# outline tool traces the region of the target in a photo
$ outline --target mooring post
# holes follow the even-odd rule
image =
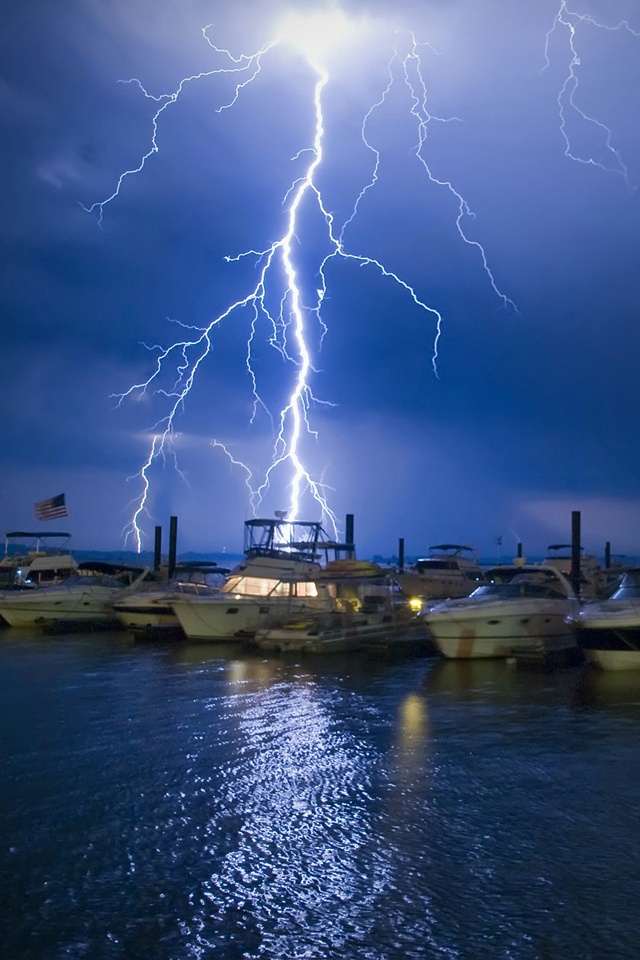
[[[398,545],[398,568],[400,573],[404,572],[404,547],[405,543],[404,538],[399,538]]]
[[[154,554],[154,571],[157,572],[161,569],[161,555],[162,533],[162,526],[156,526],[155,529]]]
[[[570,578],[575,591],[579,596],[581,573],[580,567],[581,555],[581,518],[580,511],[572,511],[571,520],[571,567]]]
[[[168,578],[171,579],[175,572],[177,552],[177,524],[178,520],[177,516],[170,516],[169,543],[168,568]]]
[[[609,541],[605,542],[605,569],[610,569],[611,565],[611,545]]]
[[[348,548],[347,551],[347,555],[348,559],[355,559],[354,528],[354,514],[346,514],[345,535],[345,541]]]

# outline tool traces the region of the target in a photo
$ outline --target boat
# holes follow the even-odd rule
[[[606,671],[612,671],[640,669],[640,568],[631,568],[624,573],[618,589],[607,599],[586,603],[572,619],[577,643],[587,661]]]
[[[138,640],[175,636],[184,636],[180,623],[171,605],[172,600],[184,597],[211,596],[219,593],[229,569],[221,567],[214,561],[186,561],[177,564],[173,575],[170,579],[167,572],[143,581],[139,589],[125,596],[113,603],[114,613],[121,626],[133,633]]]
[[[350,609],[324,611],[296,617],[276,617],[266,621],[265,625],[256,630],[251,644],[264,651],[322,653],[341,652],[359,650],[363,646],[362,627],[367,624],[366,618],[360,618]]]
[[[77,571],[78,565],[71,552],[69,546],[71,534],[63,532],[41,532],[13,531],[5,534],[5,546],[4,555],[0,561],[0,590],[17,589],[31,589],[40,585],[54,583]]]
[[[54,625],[63,629],[71,625],[81,625],[106,627],[119,625],[113,609],[113,603],[128,592],[133,592],[148,574],[150,569],[96,561],[80,562],[75,573],[54,584],[31,590],[8,590],[0,593],[0,613],[11,627],[50,627]]]
[[[485,576],[473,547],[457,544],[437,544],[430,547],[431,555],[419,559],[406,571],[397,572],[396,577],[405,595],[430,600],[465,597],[469,595],[478,585],[485,582]]]
[[[577,650],[572,626],[567,618],[577,613],[580,603],[568,578],[554,567],[515,562],[487,570],[487,583],[480,586],[466,598],[443,601],[430,607],[424,614],[433,642],[440,653],[448,658],[463,659],[490,657],[509,657],[519,654],[545,653],[549,654]]]
[[[583,552],[581,547],[580,554],[580,575],[579,592],[582,600],[587,601],[604,596],[611,577],[594,556]],[[558,570],[570,580],[572,572],[572,544],[552,544],[548,546],[548,555],[542,561],[542,567],[552,567]]]
[[[329,552],[336,554],[353,549],[353,545],[339,544],[327,537],[320,523],[312,521],[292,521],[279,517],[275,519],[256,519],[245,522],[244,559],[230,574],[218,595],[174,598],[170,603],[187,638],[191,640],[248,640],[268,618],[285,611],[287,618],[319,610],[332,610],[333,600],[328,584],[320,581],[322,561],[326,563]]]
[[[319,582],[327,588],[330,607],[308,612],[303,616],[288,614],[285,607],[266,620],[256,632],[252,642],[262,650],[309,652],[316,653],[357,650],[363,647],[395,646],[401,643],[426,643],[427,635],[426,626],[404,596],[394,576],[375,562],[347,559],[327,562],[319,575]]]

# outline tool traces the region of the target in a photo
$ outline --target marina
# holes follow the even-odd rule
[[[511,564],[483,565],[470,546],[446,543],[431,547],[431,554],[405,568],[403,539],[399,541],[399,563],[385,566],[375,561],[357,559],[353,515],[346,515],[344,542],[329,537],[319,521],[290,520],[279,510],[274,517],[255,518],[244,522],[244,551],[239,564],[227,568],[212,560],[179,560],[177,548],[178,517],[170,517],[168,556],[163,560],[161,527],[156,527],[153,564],[132,566],[124,561],[76,560],[70,549],[70,533],[50,534],[63,542],[63,548],[50,546],[44,533],[10,533],[5,536],[4,576],[0,597],[0,622],[15,628],[35,627],[49,634],[122,627],[138,641],[219,642],[274,653],[328,654],[376,648],[399,652],[408,648],[453,659],[505,658],[524,665],[550,667],[589,660],[604,670],[636,668],[636,617],[637,569],[611,565],[608,544],[604,567],[581,547],[580,512],[573,511],[571,543],[550,545],[547,558],[529,564],[520,549]],[[604,614],[608,618],[604,648],[623,651],[614,655],[593,649],[591,640],[604,632],[588,628]],[[20,538],[32,541],[31,549],[20,543]]]
[[[153,565],[136,567],[75,558],[43,582],[9,560],[0,602],[0,706],[7,747],[3,766],[1,943],[6,956],[31,960],[59,956],[187,960],[214,954],[232,960],[308,957],[344,958],[504,957],[519,960],[590,960],[635,958],[638,881],[633,851],[640,838],[637,730],[640,719],[640,669],[592,654],[585,636],[600,638],[603,614],[610,634],[634,606],[638,570],[624,573],[618,594],[591,599],[602,568],[561,570],[553,556],[531,565],[520,554],[510,565],[470,566],[468,595],[461,595],[459,568],[440,554],[432,572],[423,558],[407,581],[398,567],[357,559],[351,518],[344,544],[328,539],[319,524],[274,518],[246,521],[243,559],[234,567],[177,558],[177,518],[172,518],[168,560],[157,550]],[[570,557],[579,557],[578,523]]]

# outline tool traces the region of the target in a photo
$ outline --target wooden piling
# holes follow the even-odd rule
[[[172,578],[175,572],[177,553],[177,524],[178,520],[177,516],[170,516],[169,544],[168,567],[168,579]]]
[[[155,529],[154,554],[154,571],[157,572],[161,569],[161,564],[162,526],[156,526]]]
[[[580,511],[572,511],[571,518],[571,566],[570,579],[576,593],[580,594],[581,566],[581,516]]]
[[[348,559],[355,559],[354,527],[354,514],[346,514],[345,533],[345,541],[348,548],[347,555]]]

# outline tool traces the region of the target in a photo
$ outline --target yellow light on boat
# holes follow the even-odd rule
[[[421,598],[417,597],[414,597],[409,600],[409,604],[410,608],[413,612],[420,612],[423,606],[423,602]]]

